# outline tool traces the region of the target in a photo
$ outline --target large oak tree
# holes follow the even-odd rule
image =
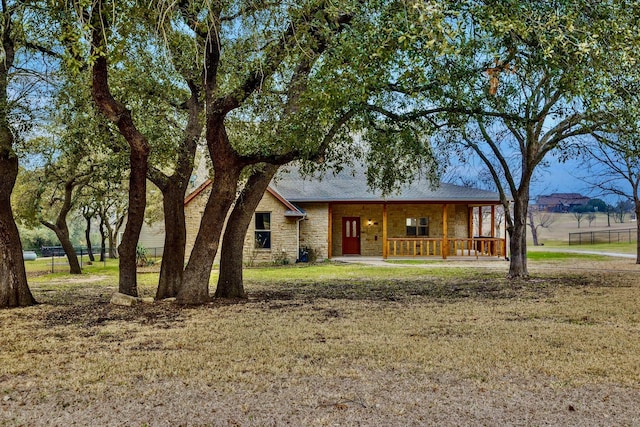
[[[11,85],[16,82],[16,70],[23,65],[33,65],[29,51],[34,51],[39,45],[29,38],[24,26],[29,20],[25,12],[28,2],[1,0],[0,5],[0,47],[2,51],[0,63],[0,308],[24,306],[33,305],[35,301],[28,287],[22,253],[22,248],[11,205],[11,198],[18,172],[18,157],[16,153],[16,144],[20,135],[19,130],[16,126],[15,109],[19,106],[17,102],[24,94]],[[27,101],[27,105],[22,105],[25,113],[31,109]],[[27,84],[27,88],[33,89],[35,85]]]
[[[417,55],[430,40],[431,29],[419,26],[405,37],[406,54],[399,62],[401,80],[395,89],[412,101],[403,111],[393,110],[382,104],[376,104],[384,114],[406,120],[431,119],[440,127],[439,139],[447,153],[457,149],[460,159],[475,154],[483,161],[493,177],[505,208],[510,244],[510,277],[528,276],[526,257],[526,218],[532,178],[549,155],[563,156],[580,147],[582,137],[600,129],[616,115],[606,100],[610,91],[611,64],[618,61],[633,61],[635,52],[628,41],[628,21],[618,21],[627,11],[617,2],[564,1],[550,2],[521,1],[517,2],[457,2],[417,10],[421,17],[416,20],[427,22],[423,17],[435,13],[447,14],[445,37],[440,41],[440,56]]]

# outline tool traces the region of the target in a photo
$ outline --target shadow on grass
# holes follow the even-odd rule
[[[552,296],[559,287],[590,287],[623,286],[624,283],[612,281],[610,277],[574,275],[540,276],[524,280],[509,280],[496,273],[470,274],[466,277],[420,277],[400,279],[380,279],[370,278],[345,280],[247,281],[246,286],[249,296],[247,300],[232,300],[216,299],[210,304],[196,307],[182,306],[166,302],[157,302],[153,304],[142,304],[132,307],[121,307],[108,304],[113,289],[100,286],[72,287],[41,299],[50,307],[41,313],[43,323],[48,327],[63,325],[77,325],[88,329],[114,322],[136,323],[161,328],[170,328],[179,326],[191,310],[208,310],[235,304],[247,304],[266,303],[267,309],[283,309],[312,304],[318,299],[407,303],[424,302],[453,303],[464,300],[484,301],[518,299],[544,299]]]
[[[493,300],[522,298],[527,299],[545,298],[551,296],[558,286],[603,286],[603,282],[596,278],[587,278],[579,276],[546,277],[521,280],[510,280],[494,274],[487,274],[461,278],[437,278],[366,280],[357,280],[343,281],[337,280],[323,281],[263,283],[248,283],[249,298],[256,301],[297,300],[312,302],[317,299],[328,299],[407,302],[418,300],[429,300],[442,303],[459,301],[464,299]]]

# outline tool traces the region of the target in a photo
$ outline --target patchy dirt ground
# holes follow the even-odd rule
[[[231,390],[184,382],[176,379],[152,383],[141,381],[125,386],[114,387],[98,397],[62,390],[43,396],[24,383],[0,397],[0,422],[4,425],[45,426],[235,426],[320,425],[423,426],[496,425],[524,426],[541,425],[574,426],[635,426],[640,424],[640,393],[638,389],[601,385],[563,387],[550,378],[505,377],[494,387],[488,388],[478,381],[461,380],[452,375],[434,376],[421,376],[398,372],[373,372],[361,371],[357,377],[327,378],[302,377],[272,378],[257,387],[234,383]]]

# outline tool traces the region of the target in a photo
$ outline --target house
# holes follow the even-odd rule
[[[418,180],[402,188],[399,192],[385,196],[368,188],[364,174],[345,171],[335,175],[328,174],[322,180],[303,178],[294,168],[290,168],[271,183],[256,210],[245,239],[245,260],[260,262],[297,260],[301,248],[312,249],[320,260],[342,256],[373,256],[377,257],[432,256],[446,258],[450,256],[505,256],[505,239],[496,235],[496,208],[501,205],[498,193],[443,183],[433,190],[427,182]],[[191,251],[209,193],[211,181],[206,181],[185,199],[185,209],[187,228],[187,255]]]
[[[549,195],[541,195],[536,200],[536,205],[539,211],[556,212],[567,212],[571,211],[573,207],[587,205],[590,199],[578,193],[554,193]]]

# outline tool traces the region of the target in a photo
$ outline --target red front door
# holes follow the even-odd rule
[[[342,251],[343,255],[356,254],[360,254],[360,217],[342,217]]]

